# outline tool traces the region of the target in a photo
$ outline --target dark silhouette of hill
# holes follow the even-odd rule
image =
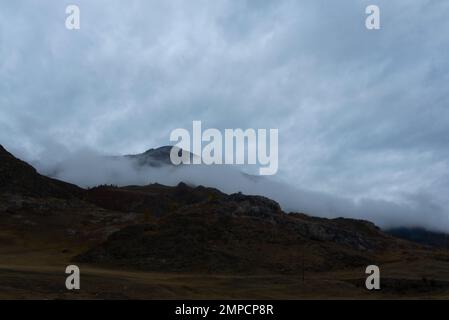
[[[385,232],[396,237],[400,238],[425,245],[441,248],[449,249],[449,235],[445,233],[437,232],[430,231],[425,229],[416,227],[414,228],[409,228],[403,227],[401,228],[395,228],[387,230]]]
[[[213,273],[300,272],[304,268],[317,271],[330,270],[360,266],[382,262],[390,255],[406,257],[416,250],[417,246],[385,234],[371,222],[349,219],[328,219],[316,218],[303,214],[285,214],[276,202],[263,197],[238,194],[227,195],[215,189],[200,187],[190,187],[184,184],[173,187],[162,186],[156,184],[143,187],[136,186],[120,188],[103,186],[89,191],[89,200],[104,207],[104,203],[114,204],[109,208],[125,212],[132,210],[147,214],[147,219],[136,225],[131,225],[114,233],[103,243],[78,256],[75,260],[92,264],[123,266],[154,271],[207,272]]]
[[[16,193],[29,196],[66,198],[79,197],[83,194],[84,190],[72,184],[49,178],[41,175],[30,165],[16,158],[8,152],[0,144],[0,192]]]
[[[196,203],[221,194],[218,190],[201,186],[194,188],[190,187],[183,183],[179,183],[176,187],[171,187],[159,184],[153,184],[146,186],[128,186],[124,187],[108,186],[99,186],[88,190],[86,199],[90,202],[107,209],[124,212],[133,212],[149,214],[153,216],[160,216],[173,211],[185,205]]]
[[[385,279],[386,290],[395,296],[405,293],[426,294],[437,288],[442,295],[449,291],[449,283],[441,272],[449,261],[447,252],[418,245],[389,235],[368,221],[341,218],[335,219],[316,218],[302,213],[284,213],[276,202],[264,197],[237,193],[229,195],[215,189],[201,186],[195,187],[182,183],[172,187],[158,184],[125,187],[101,186],[86,190],[70,184],[40,175],[33,167],[15,157],[0,146],[0,276],[8,280],[7,286],[0,285],[0,292],[24,293],[35,289],[25,287],[21,278],[15,278],[11,270],[22,275],[39,286],[38,292],[47,298],[46,292],[60,292],[55,286],[55,280],[43,270],[61,267],[75,262],[90,273],[89,278],[100,288],[112,288],[122,295],[136,269],[154,277],[153,272],[164,274],[171,272],[180,277],[185,274],[198,275],[224,275],[233,281],[233,288],[239,287],[242,278],[232,278],[242,275],[264,288],[259,276],[275,275],[281,283],[289,283],[305,272],[314,274],[317,280],[309,285],[311,290],[329,290],[329,271],[336,280],[332,284],[337,293],[341,289],[358,294],[363,290],[364,269],[369,264],[381,265],[383,271],[390,265],[393,278]],[[149,291],[140,283],[133,283],[126,293],[139,292],[139,297],[145,297]],[[285,297],[300,289],[297,282],[282,290]],[[438,277],[438,281],[427,281],[431,265],[436,265],[433,277]],[[409,273],[405,280],[397,278],[398,270]],[[97,297],[98,290],[91,286],[85,292]],[[220,279],[212,290],[221,291]],[[115,288],[117,281],[125,281],[126,285]],[[327,273],[326,280],[318,280]],[[186,284],[181,282],[180,287],[184,288]]]

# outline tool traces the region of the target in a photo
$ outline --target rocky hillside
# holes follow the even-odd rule
[[[72,198],[82,196],[84,190],[74,185],[40,175],[32,166],[16,158],[0,145],[0,193],[20,194],[29,196],[40,197]]]
[[[87,200],[103,208],[127,213],[131,212],[142,213],[146,215],[157,216],[161,216],[173,211],[183,206],[200,202],[215,197],[224,195],[216,189],[203,187],[192,188],[181,182],[177,187],[171,187],[158,184],[153,184],[146,186],[128,186],[119,188],[115,186],[100,186],[87,190]]]
[[[317,271],[336,270],[379,263],[395,257],[401,259],[409,256],[419,247],[385,234],[370,222],[347,219],[322,219],[294,213],[288,214],[284,213],[276,202],[263,197],[238,194],[226,195],[214,189],[200,187],[196,188],[181,184],[176,187],[151,186],[118,188],[104,187],[91,191],[90,197],[96,196],[95,203],[100,204],[100,199],[127,197],[127,205],[123,208],[114,208],[126,211],[135,208],[143,213],[147,212],[147,217],[144,223],[128,226],[114,233],[103,243],[76,257],[76,261],[102,265],[113,265],[120,268],[132,268],[150,271],[200,272],[217,273],[298,273],[304,269]]]
[[[187,186],[184,182],[174,187],[156,184],[145,186],[130,186],[126,187],[102,186],[88,190],[40,175],[34,168],[0,148],[0,244],[19,244],[25,237],[33,244],[38,239],[47,246],[69,242],[68,246],[83,249],[73,253],[72,260],[99,266],[150,271],[163,271],[213,273],[298,273],[304,270],[322,271],[337,270],[382,263],[386,261],[404,261],[434,255],[433,251],[424,251],[418,246],[385,234],[370,222],[347,219],[323,219],[297,213],[284,213],[276,202],[263,197],[238,194],[227,195],[213,188]]]

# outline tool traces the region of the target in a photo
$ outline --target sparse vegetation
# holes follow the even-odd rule
[[[0,187],[0,298],[71,298],[56,283],[63,283],[61,268],[75,260],[82,266],[83,273],[89,280],[79,297],[94,298],[346,298],[352,297],[375,298],[413,298],[420,297],[449,298],[449,256],[445,250],[430,249],[387,235],[369,222],[346,219],[322,219],[300,214],[285,214],[276,202],[266,198],[241,194],[226,195],[215,189],[189,186],[183,184],[173,187],[158,185],[119,187],[112,185],[105,185],[86,190],[41,176],[30,166],[18,160],[0,148],[0,181],[8,181]],[[382,290],[373,294],[364,289],[364,266],[373,263],[380,264],[382,274]],[[10,174],[10,170],[14,170],[15,178],[9,181]],[[301,279],[305,271],[305,282]]]

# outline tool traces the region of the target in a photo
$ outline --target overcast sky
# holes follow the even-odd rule
[[[169,144],[169,133],[176,128],[191,128],[192,120],[201,120],[204,127],[225,128],[279,128],[279,178],[300,188],[352,199],[364,199],[429,208],[421,214],[433,223],[449,225],[449,84],[449,2],[444,0],[370,0],[220,1],[185,1],[51,0],[31,1],[16,0],[0,2],[0,144],[29,161],[38,160],[45,155],[86,148],[109,154],[139,153],[151,147]],[[71,32],[65,28],[65,9],[67,4],[78,4],[81,10],[81,30]],[[382,30],[370,31],[365,28],[365,7],[370,4],[380,5]]]

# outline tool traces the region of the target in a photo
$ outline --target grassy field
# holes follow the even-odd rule
[[[65,268],[70,262],[73,252],[63,252],[67,244],[59,243],[52,246],[36,243],[28,245],[27,250],[11,247],[7,250],[3,249],[0,256],[0,299],[411,299],[415,298],[430,299],[449,299],[449,263],[422,260],[411,263],[394,262],[380,266],[382,291],[372,292],[364,288],[365,275],[363,270],[347,270],[329,273],[305,273],[303,281],[302,275],[210,275],[146,272],[93,267],[88,265],[79,264],[81,272],[81,291],[68,291],[65,287]]]
[[[408,261],[394,255],[388,258],[388,263],[380,264],[382,290],[377,292],[367,291],[364,286],[366,274],[363,268],[318,273],[306,272],[303,281],[302,274],[263,274],[253,275],[217,274],[190,274],[135,271],[124,268],[101,267],[76,263],[81,269],[81,291],[68,291],[65,287],[65,266],[72,264],[71,259],[94,244],[98,240],[90,241],[74,236],[67,236],[63,233],[34,228],[31,233],[23,223],[8,227],[12,220],[4,218],[0,233],[0,299],[410,299],[414,298],[431,299],[449,299],[449,262],[442,254],[442,259],[428,258],[419,252]]]

